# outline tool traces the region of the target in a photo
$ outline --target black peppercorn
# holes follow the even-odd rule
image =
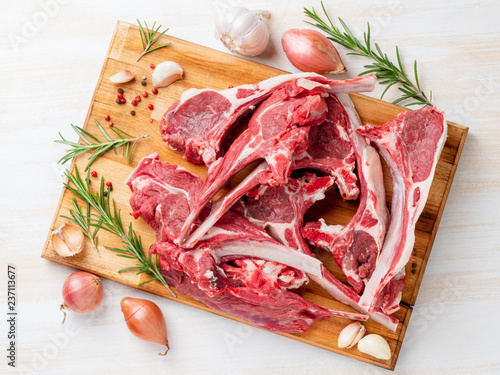
[[[124,92],[125,91],[121,88],[119,88],[118,91],[118,93],[123,94]]]
[[[416,263],[412,263],[412,268],[417,268],[417,264]]]
[[[145,86],[147,85],[146,81],[143,80],[141,83],[144,87]]]
[[[133,110],[129,112],[131,113],[130,114],[133,116],[135,116],[136,112]]]
[[[120,104],[120,99],[118,98],[114,101],[116,101],[116,103]]]
[[[413,273],[411,274],[416,274],[416,270],[414,269],[413,268],[411,272]]]

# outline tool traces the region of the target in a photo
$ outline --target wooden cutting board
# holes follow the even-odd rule
[[[108,113],[115,125],[133,135],[150,134],[148,138],[142,140],[137,144],[130,166],[121,155],[110,152],[95,162],[91,169],[97,171],[99,177],[92,180],[96,188],[101,176],[113,183],[112,197],[121,210],[125,226],[132,220],[128,203],[131,193],[123,181],[141,158],[153,152],[158,152],[162,161],[180,165],[204,178],[207,168],[186,162],[181,155],[165,146],[159,135],[159,120],[167,108],[187,89],[209,87],[217,90],[248,83],[254,83],[286,72],[175,38],[163,36],[158,43],[173,42],[170,46],[151,53],[136,62],[142,48],[137,26],[122,22],[118,22],[83,128],[95,135],[100,136],[94,118],[107,127],[104,117]],[[343,319],[330,319],[314,323],[306,334],[283,334],[288,337],[359,360],[389,369],[394,369],[420,285],[464,143],[468,128],[448,122],[448,138],[438,164],[427,204],[416,226],[416,240],[411,262],[406,266],[407,277],[400,310],[393,315],[401,321],[395,333],[369,320],[366,325],[368,333],[376,333],[385,337],[391,346],[392,356],[391,360],[379,360],[360,352],[356,348],[344,349],[337,348],[337,337],[344,326],[350,322]],[[50,246],[50,232],[64,222],[60,215],[68,215],[73,195],[64,187],[42,255],[46,259],[79,269],[85,270],[132,287],[147,279],[132,272],[117,273],[119,269],[134,265],[135,261],[119,257],[114,252],[107,250],[103,246],[117,246],[121,243],[117,238],[101,231],[99,235],[100,256],[96,255],[88,242],[81,253],[71,258],[60,257]],[[312,220],[323,216],[328,223],[345,224],[351,218],[357,207],[357,202],[344,202],[335,191],[330,191],[325,200],[319,202],[308,211],[305,219]],[[390,120],[406,109],[375,99],[355,94],[351,96],[363,122],[380,125]],[[156,65],[165,60],[177,61],[184,69],[184,79],[159,90],[158,96],[151,93],[151,63]],[[323,306],[335,309],[355,311],[336,301],[317,285],[311,281],[307,286],[300,289],[299,293],[309,300]],[[122,85],[127,103],[122,105],[115,103],[117,87],[107,80],[110,76],[123,69],[129,69],[135,74],[136,80]],[[133,221],[134,229],[141,235],[145,249],[155,242],[153,230],[140,219]],[[241,319],[214,311],[195,299],[179,295],[176,301],[243,322]],[[339,279],[346,280],[329,254],[317,250],[317,255]],[[173,300],[171,295],[160,283],[147,283],[141,289]],[[390,174],[384,164],[384,175],[389,205],[393,189]],[[130,104],[132,99],[146,89],[150,95],[134,107]],[[81,172],[85,169],[88,154],[75,159],[70,169],[76,164]],[[141,86],[141,76],[147,76],[147,86]],[[147,109],[149,103],[154,104],[154,110]],[[237,177],[228,188],[239,182]],[[135,110],[135,117],[130,114],[130,110]]]

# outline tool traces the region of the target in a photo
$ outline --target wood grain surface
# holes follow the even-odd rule
[[[108,153],[93,164],[92,169],[105,179],[113,182],[112,196],[123,214],[124,224],[128,225],[130,221],[128,200],[131,194],[127,186],[122,183],[141,157],[157,151],[162,161],[181,165],[204,178],[206,168],[188,163],[179,154],[164,145],[159,136],[158,125],[163,112],[186,90],[193,87],[221,89],[246,83],[254,83],[286,72],[178,39],[169,37],[172,45],[158,51],[147,59],[135,61],[141,49],[138,27],[122,22],[118,22],[86,119],[84,128],[93,134],[100,135],[93,119],[97,119],[105,126],[104,115],[109,114],[115,125],[133,135],[149,134],[149,138],[139,141],[130,165],[118,154]],[[423,276],[467,133],[467,128],[453,123],[448,123],[448,139],[438,164],[427,203],[416,228],[416,240],[411,262],[407,266],[406,284],[403,294],[401,309],[394,314],[401,322],[394,333],[370,321],[366,323],[368,332],[381,334],[387,339],[393,354],[391,360],[379,360],[353,349],[338,349],[336,339],[341,330],[348,322],[341,319],[330,319],[314,323],[306,334],[283,334],[288,337],[384,368],[394,369]],[[118,246],[120,241],[105,233],[100,232],[100,256],[96,255],[88,242],[83,252],[71,258],[61,258],[50,246],[50,231],[42,256],[56,262],[92,272],[108,279],[133,287],[147,279],[131,272],[117,273],[119,269],[133,265],[134,261],[119,257],[102,246]],[[158,95],[150,94],[135,107],[130,106],[130,100],[144,90],[152,89],[150,63],[157,64],[165,60],[178,61],[184,69],[184,79],[160,90]],[[344,202],[333,189],[327,195],[326,199],[317,203],[306,213],[309,221],[323,216],[328,223],[345,224],[357,209],[357,202]],[[391,120],[404,109],[363,95],[353,94],[351,96],[363,122],[379,125]],[[322,306],[337,309],[355,311],[334,300],[314,282],[298,290],[305,298]],[[118,86],[124,88],[127,105],[115,104],[117,86],[109,82],[108,77],[123,69],[129,69],[136,75],[135,81]],[[57,228],[64,220],[60,215],[68,215],[73,195],[64,189],[50,230]],[[134,229],[141,235],[145,246],[155,242],[154,232],[140,219],[133,222]],[[346,280],[330,255],[318,250],[317,255],[340,280]],[[141,289],[171,299],[172,297],[165,288],[158,283],[147,283]],[[195,299],[180,295],[176,301],[208,311],[215,312]],[[388,169],[384,163],[384,176],[389,206],[392,193],[392,183]],[[75,163],[81,172],[86,167],[87,155],[76,158]],[[143,75],[147,76],[148,85],[144,87],[140,82]],[[214,313],[239,321],[243,320],[219,312]],[[153,112],[146,107],[149,103],[155,104]],[[237,183],[240,174],[227,188]],[[129,114],[132,109],[136,111],[135,117]]]

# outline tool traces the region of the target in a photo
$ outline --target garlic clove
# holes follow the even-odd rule
[[[269,32],[267,26],[263,23],[259,23],[252,29],[241,39],[240,44],[242,46],[244,46],[244,51],[241,50],[236,52],[250,56],[254,56],[262,53],[266,47],[269,41]]]
[[[67,257],[73,256],[81,252],[84,246],[84,240],[85,238],[83,233],[77,226],[70,224],[63,224],[57,229],[52,232],[51,241],[52,245],[54,249],[60,256]]]
[[[360,322],[356,321],[346,326],[341,332],[338,338],[338,346],[341,348],[350,348],[353,346],[362,338],[366,331],[366,329]]]
[[[152,82],[155,87],[165,87],[178,80],[182,79],[183,71],[182,67],[178,64],[174,62],[170,61],[164,61],[156,66],[153,72],[152,77]]]
[[[375,334],[370,334],[362,338],[358,343],[358,350],[364,353],[372,356],[379,359],[385,360],[389,360],[391,357],[391,350],[388,343],[382,336]]]
[[[109,78],[109,82],[110,81],[115,84],[119,84],[124,83],[131,81],[135,78],[134,74],[128,70],[122,70]]]

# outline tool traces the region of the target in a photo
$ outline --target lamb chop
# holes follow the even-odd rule
[[[172,242],[177,235],[185,219],[189,214],[193,198],[200,194],[202,183],[199,177],[181,167],[161,162],[156,152],[142,159],[126,181],[133,193],[130,199],[130,204],[133,210],[132,215],[136,218],[141,217],[154,229],[158,241],[167,242]],[[231,247],[228,245],[218,250],[221,254],[256,257],[285,264],[311,274],[321,277],[322,273],[320,261],[291,250],[275,241],[266,241],[261,236],[265,232],[233,214],[231,217],[235,222],[228,231],[236,232],[236,228],[240,226],[240,236],[238,240],[233,234]],[[228,222],[221,219],[216,227],[220,229],[222,224]],[[205,209],[209,211],[209,206]]]
[[[362,320],[366,320],[368,315],[348,313],[324,308],[308,301],[292,291],[301,285],[307,277],[295,269],[277,263],[251,258],[229,258],[215,259],[211,247],[196,248],[185,251],[170,243],[158,242],[150,249],[150,253],[158,255],[161,269],[168,281],[180,293],[195,298],[215,310],[239,317],[261,328],[286,333],[296,333],[305,332],[314,321],[334,317]]]
[[[374,271],[365,287],[364,292],[360,300],[360,305],[370,312],[376,305],[385,286],[395,279],[400,279],[405,265],[409,261],[415,240],[415,225],[425,205],[431,185],[438,160],[446,140],[447,134],[447,126],[444,113],[433,107],[426,107],[421,109],[402,113],[394,120],[382,126],[366,125],[357,129],[358,133],[364,136],[376,145],[390,168],[393,181],[393,195],[390,222],[382,250],[376,262]]]
[[[225,90],[217,91],[210,89],[191,89],[184,92],[179,100],[172,104],[162,118],[160,125],[161,137],[172,148],[181,152],[188,161],[199,164],[209,165],[220,157],[221,145],[225,136],[244,114],[252,111],[260,103],[269,97],[275,91],[286,86],[300,88],[310,88],[317,84],[325,86],[331,93],[372,91],[375,83],[375,76],[372,74],[342,81],[331,80],[314,73],[284,74],[255,84],[239,86]]]
[[[285,185],[267,186],[260,186],[252,190],[231,209],[246,217],[253,223],[264,229],[275,239],[281,243],[302,253],[313,257],[314,255],[300,233],[303,226],[303,217],[308,208],[317,201],[324,198],[324,193],[333,185],[334,177],[319,177],[307,172],[301,179],[290,179]],[[327,269],[323,267],[323,277],[309,276],[336,299],[362,312],[367,313],[358,306],[359,296],[352,290],[335,278]],[[394,331],[397,327],[398,320],[378,309],[369,314],[370,318]]]
[[[323,219],[314,223],[307,223],[302,233],[309,242],[332,253],[336,262],[341,268],[355,292],[359,294],[363,291],[365,284],[373,272],[375,264],[384,240],[389,216],[386,204],[381,162],[378,153],[355,130],[361,126],[361,122],[348,95],[337,95],[345,109],[344,114],[344,121],[354,149],[358,168],[357,169],[361,192],[359,205],[355,214],[346,226],[334,225],[327,225]]]
[[[328,107],[328,114],[325,120],[319,125],[309,129],[309,144],[307,150],[292,161],[291,169],[307,168],[320,171],[333,177],[344,199],[356,199],[359,192],[357,185],[357,178],[354,173],[355,163],[354,151],[348,135],[343,107],[334,95],[329,95],[325,100]],[[215,202],[209,215],[191,234],[182,245],[188,247],[193,246],[210,227],[240,198],[256,185],[276,184],[272,177],[268,163],[264,161],[255,169],[238,185]]]
[[[321,277],[321,263],[315,259],[287,248],[271,238],[264,231],[236,213],[227,212],[193,249],[183,249],[168,241],[178,229],[175,218],[177,214],[183,219],[189,209],[189,200],[201,184],[199,178],[185,169],[160,162],[156,153],[143,159],[126,181],[134,193],[130,201],[135,215],[144,217],[155,230],[160,241],[151,248],[151,252],[159,255],[161,267],[169,282],[180,292],[198,299],[215,309],[241,317],[262,328],[284,332],[303,332],[316,320],[335,316],[366,321],[367,315],[325,309],[310,302],[288,290],[298,288],[308,280],[305,273]],[[168,198],[170,213],[166,215],[162,204]]]
[[[225,155],[210,166],[202,188],[202,192],[196,201],[175,243],[187,247],[184,242],[193,223],[205,206],[210,200],[232,176],[255,160],[265,159],[269,166],[273,181],[280,183],[286,182],[291,171],[292,161],[306,150],[308,146],[307,139],[310,128],[323,122],[327,114],[328,108],[323,97],[328,95],[323,85],[317,85],[309,89],[287,85],[276,91],[266,100],[259,107],[249,121],[248,127],[232,144]]]

